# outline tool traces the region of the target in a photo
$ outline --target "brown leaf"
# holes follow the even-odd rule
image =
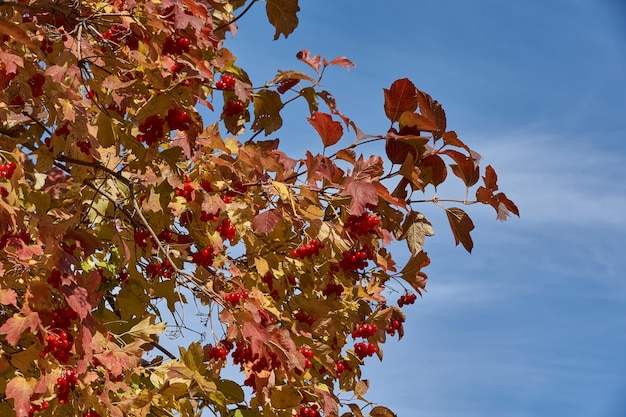
[[[469,152],[471,152],[469,147],[463,142],[459,139],[455,131],[449,131],[444,133],[442,137],[445,145],[460,147],[468,151]]]
[[[33,41],[26,31],[25,31],[18,25],[13,22],[6,20],[3,17],[0,21],[0,32],[10,36],[10,37],[15,39],[19,42],[30,48],[32,52],[38,53],[40,49]],[[3,55],[5,52],[0,51]]]
[[[314,127],[320,136],[325,147],[331,146],[337,143],[341,138],[343,134],[343,129],[341,123],[333,120],[331,115],[321,112],[315,112],[312,118],[307,118],[308,122]]]
[[[298,24],[298,19],[297,14],[300,10],[297,0],[267,0],[266,11],[270,23],[275,27],[276,31],[274,36],[274,40],[277,40],[282,33],[286,39],[294,30]]]
[[[370,416],[373,417],[396,417],[396,414],[394,413],[389,409],[383,406],[374,406],[370,412]]]
[[[253,96],[254,112],[254,120],[251,128],[255,131],[263,130],[266,136],[282,127],[283,121],[280,115],[280,111],[283,107],[283,104],[278,93],[274,91],[263,89],[258,92]]]
[[[453,159],[457,163],[451,165],[453,173],[463,181],[467,187],[473,186],[478,180],[480,178],[479,167],[471,156],[467,156],[457,151],[448,149],[439,153],[447,155]]]
[[[406,111],[413,112],[417,109],[418,102],[417,101],[416,94],[417,90],[414,84],[406,78],[402,78],[393,82],[389,90],[383,88],[385,101],[384,108],[386,116],[393,122],[399,121],[401,115]]]
[[[461,243],[467,251],[471,253],[473,246],[473,242],[470,233],[474,228],[474,224],[468,215],[460,208],[448,208],[446,211],[450,226],[455,238],[456,245]]]
[[[411,257],[401,272],[402,279],[406,281],[419,293],[421,294],[421,290],[425,289],[426,283],[426,274],[421,273],[421,269],[425,267],[431,262],[425,251],[422,251]]]
[[[417,98],[419,105],[419,110],[422,115],[433,122],[437,128],[433,133],[435,140],[441,137],[446,130],[446,117],[445,112],[440,104],[429,95],[427,93],[418,90],[417,94]]]

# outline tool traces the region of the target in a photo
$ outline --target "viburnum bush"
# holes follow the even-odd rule
[[[224,45],[227,32],[235,33],[235,22],[259,1],[231,0],[0,0],[0,387],[0,413],[9,416],[196,416],[206,410],[223,417],[283,416],[292,417],[391,415],[387,408],[367,402],[364,372],[370,356],[382,357],[384,342],[391,337],[402,337],[406,328],[404,309],[425,289],[428,257],[423,247],[425,237],[433,234],[431,223],[417,210],[418,204],[431,203],[444,209],[457,244],[471,252],[473,222],[460,206],[479,202],[493,207],[500,221],[519,210],[498,188],[496,173],[490,165],[480,169],[480,156],[448,129],[442,105],[405,78],[384,89],[383,110],[390,122],[381,135],[365,135],[338,107],[333,96],[320,85],[327,66],[350,68],[355,64],[343,57],[327,60],[304,49],[296,57],[307,71],[279,70],[273,80],[257,84]],[[282,128],[281,109],[297,99],[309,105],[306,118],[320,150],[295,159],[281,151],[278,139],[263,138]],[[289,35],[297,25],[298,0],[265,0],[265,7],[276,38]],[[190,308],[202,315],[205,328],[190,333],[206,335],[173,353],[159,342],[167,326],[174,332],[187,330]],[[437,188],[452,172],[468,190],[457,200],[437,198]],[[407,251],[408,262],[398,265],[390,249],[394,241],[406,241]],[[234,366],[243,373],[239,382],[222,378],[223,369]],[[379,155],[363,155],[363,145],[379,150]]]

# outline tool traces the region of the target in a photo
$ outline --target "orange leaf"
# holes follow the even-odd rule
[[[416,94],[417,90],[414,84],[406,78],[393,81],[389,90],[383,88],[385,101],[384,106],[385,113],[392,122],[397,122],[405,111],[414,112],[417,108],[418,103],[417,101]]]
[[[434,132],[438,130],[437,126],[434,121],[424,116],[414,112],[408,111],[402,113],[399,119],[401,129],[404,127],[413,127],[420,131]]]
[[[316,130],[320,136],[325,147],[331,146],[337,143],[341,138],[343,134],[343,129],[340,122],[334,121],[330,115],[322,112],[315,112],[312,118],[306,118],[309,122]]]
[[[453,234],[455,238],[456,245],[461,243],[467,251],[471,253],[473,246],[473,242],[470,233],[474,228],[474,224],[468,215],[460,208],[448,208],[446,212]]]

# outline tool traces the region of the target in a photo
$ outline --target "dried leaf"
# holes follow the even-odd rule
[[[432,226],[428,219],[421,213],[412,210],[406,217],[405,221],[402,226],[402,234],[398,239],[402,240],[402,239],[406,240],[407,244],[413,255],[419,254],[423,249],[425,237],[434,235],[434,231]]]
[[[335,58],[334,59],[327,63],[327,65],[335,65],[340,66],[348,70],[350,70],[351,67],[355,67],[356,65],[354,62],[347,58],[343,56]]]
[[[370,416],[373,417],[396,417],[396,414],[394,413],[389,409],[383,406],[374,406],[370,412]]]
[[[447,208],[446,212],[450,225],[452,231],[454,235],[456,245],[461,243],[467,251],[471,253],[473,246],[473,242],[469,233],[474,229],[474,224],[468,215],[460,208]]]
[[[280,96],[277,92],[270,90],[264,89],[253,95],[254,111],[254,120],[251,128],[255,131],[263,130],[266,136],[272,133],[282,127],[283,121],[280,112],[282,110],[283,106]]]
[[[6,384],[5,394],[7,399],[13,399],[13,407],[17,417],[25,417],[29,415],[30,398],[33,393],[33,389],[26,378],[17,374]]]

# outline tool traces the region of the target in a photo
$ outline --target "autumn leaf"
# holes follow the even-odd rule
[[[471,253],[473,246],[473,242],[469,233],[474,229],[474,224],[468,215],[460,208],[447,208],[446,211],[450,226],[454,236],[456,245],[461,243],[466,250]]]
[[[18,25],[1,17],[0,22],[0,33],[7,35],[23,44],[29,48],[35,53],[39,53],[40,49],[33,41],[29,35]]]
[[[396,414],[394,413],[389,409],[383,406],[374,406],[370,412],[370,416],[373,417],[396,417]]]
[[[419,254],[423,249],[425,237],[434,235],[434,231],[432,226],[428,219],[422,214],[412,210],[406,217],[402,227],[402,232],[398,240],[406,240],[408,246],[412,254],[415,255]]]
[[[30,399],[33,393],[33,389],[25,377],[18,375],[7,382],[5,392],[6,398],[13,399],[13,407],[17,417],[25,417],[29,415]]]
[[[400,116],[405,112],[414,112],[418,105],[416,94],[417,90],[414,84],[408,79],[404,78],[393,82],[390,89],[383,89],[385,98],[384,107],[385,113],[392,123],[400,120]]]
[[[283,122],[279,112],[283,108],[283,104],[280,98],[280,95],[274,91],[263,89],[253,95],[254,111],[254,120],[251,128],[256,131],[263,130],[266,136],[281,128]]]
[[[409,111],[404,111],[400,116],[399,120],[400,128],[409,127],[415,128],[416,130],[421,131],[433,132],[438,129],[436,124],[431,120],[417,113]]]
[[[300,11],[297,0],[267,0],[266,11],[270,23],[275,27],[276,31],[274,36],[274,40],[277,40],[281,34],[286,38],[291,34],[298,24],[297,12]]]
[[[337,143],[341,138],[343,134],[343,129],[341,123],[333,120],[331,115],[321,112],[315,112],[312,118],[307,118],[308,122],[313,126],[320,136],[325,147],[331,146]]]
[[[17,313],[7,320],[0,328],[0,334],[4,334],[8,343],[13,346],[16,346],[24,332],[35,330],[41,323],[39,315],[37,312],[30,312],[23,316],[23,315]]]
[[[326,65],[335,65],[340,66],[348,70],[350,70],[351,67],[355,67],[356,65],[354,62],[349,59],[345,57],[341,56],[333,59],[329,62],[325,62]]]
[[[432,184],[436,187],[445,181],[447,174],[447,168],[442,158],[436,154],[430,154],[422,159],[419,163],[420,177],[423,182],[427,184]]]
[[[252,223],[252,229],[260,233],[268,234],[272,231],[277,223],[282,220],[281,211],[273,209],[269,209],[259,213],[253,218]]]

